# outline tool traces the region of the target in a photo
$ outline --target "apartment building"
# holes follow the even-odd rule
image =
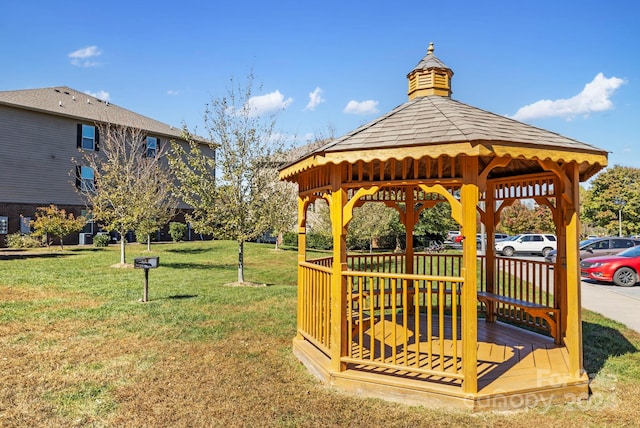
[[[66,87],[50,87],[46,88],[9,91],[0,91],[0,247],[4,243],[6,235],[18,232],[28,232],[30,220],[34,218],[37,207],[53,204],[77,216],[86,213],[87,208],[81,195],[75,187],[85,185],[93,179],[91,168],[82,167],[77,171],[72,159],[80,159],[82,150],[100,151],[99,125],[108,123],[141,129],[145,131],[148,150],[153,150],[173,140],[184,143],[181,129],[144,116],[82,92]],[[84,233],[98,232],[89,223]],[[70,237],[70,243],[78,243],[80,236]]]

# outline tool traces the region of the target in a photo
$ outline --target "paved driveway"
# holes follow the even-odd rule
[[[598,313],[606,317],[617,321],[640,333],[640,284],[633,287],[621,287],[610,285],[597,283],[590,281],[581,281],[582,307]]]

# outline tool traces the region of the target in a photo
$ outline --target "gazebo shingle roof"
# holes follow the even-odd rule
[[[353,161],[354,156],[367,160],[374,158],[385,160],[391,158],[401,159],[405,157],[414,156],[419,152],[428,156],[437,148],[438,153],[454,157],[459,155],[498,156],[510,155],[514,158],[528,159],[534,163],[519,161],[511,165],[521,173],[534,172],[540,169],[534,159],[570,162],[574,161],[580,163],[581,179],[586,180],[607,164],[607,151],[588,144],[453,100],[448,97],[433,95],[410,100],[377,119],[311,152],[307,153],[282,169],[282,177],[289,177],[317,165],[340,162],[346,160]]]
[[[333,152],[349,150],[357,150],[466,142],[500,142],[516,144],[529,144],[541,148],[579,150],[605,154],[601,149],[561,135],[535,127],[441,96],[428,96],[414,99],[399,106],[383,116],[320,148],[316,152]]]

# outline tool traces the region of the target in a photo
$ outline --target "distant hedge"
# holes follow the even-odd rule
[[[332,249],[332,243],[333,245],[332,237],[328,235],[310,233],[306,235],[307,248],[322,250],[327,250]],[[297,234],[294,232],[288,232],[283,234],[283,245],[291,246],[296,247],[298,244],[297,240],[298,240]]]

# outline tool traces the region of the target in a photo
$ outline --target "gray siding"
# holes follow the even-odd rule
[[[8,107],[0,105],[0,202],[15,203],[70,205],[84,205],[82,198],[75,190],[75,182],[73,158],[80,159],[80,154],[76,147],[77,120]]]

